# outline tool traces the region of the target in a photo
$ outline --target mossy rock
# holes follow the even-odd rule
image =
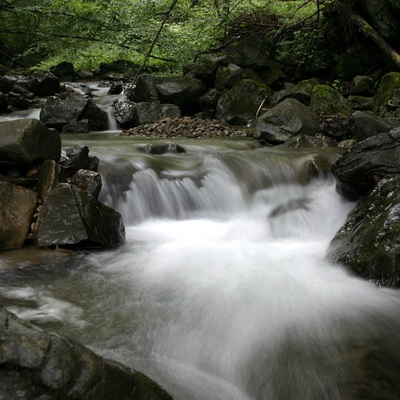
[[[318,114],[333,115],[337,114],[346,115],[351,115],[353,111],[346,99],[337,91],[329,86],[325,85],[318,85],[313,88],[312,93],[311,102],[310,107]]]
[[[390,286],[400,286],[400,238],[399,234],[400,228],[400,176],[396,175],[380,181],[370,195],[362,199],[349,215],[345,224],[332,240],[329,255],[331,260],[342,263],[347,266],[357,274],[381,285]]]
[[[392,98],[394,90],[400,87],[400,72],[392,72],[385,74],[382,78],[376,94],[373,106],[373,112],[378,113],[380,108],[388,106],[388,101]]]

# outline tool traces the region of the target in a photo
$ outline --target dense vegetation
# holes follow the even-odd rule
[[[383,11],[368,8],[370,0],[166,0],[36,0],[0,0],[1,23],[0,28],[0,64],[14,67],[47,68],[62,61],[72,62],[76,69],[97,69],[100,63],[121,59],[129,60],[139,64],[146,63],[159,70],[169,72],[180,71],[182,66],[193,59],[196,55],[211,48],[216,48],[247,31],[260,31],[273,41],[279,51],[278,58],[282,63],[301,65],[311,59],[318,50],[334,42],[336,47],[350,40],[357,41],[354,37],[355,31],[362,29],[351,15],[352,10],[366,14],[378,14],[381,21],[388,17],[384,13],[395,15],[393,11],[400,12],[397,0],[381,0],[380,5]],[[388,42],[398,43],[396,29],[387,24],[388,35],[396,34]],[[331,15],[336,13],[340,16],[330,20]]]
[[[0,8],[2,19],[0,30],[0,62],[8,65],[46,67],[65,60],[72,62],[76,68],[93,69],[100,63],[122,58],[141,63],[156,36],[167,11],[171,10],[151,54],[149,63],[174,70],[191,60],[198,53],[227,40],[236,27],[266,30],[271,36],[280,34],[283,26],[292,24],[310,17],[316,18],[320,4],[314,1],[230,0],[138,0],[134,1],[116,0],[38,0],[34,2],[30,0],[0,0]]]

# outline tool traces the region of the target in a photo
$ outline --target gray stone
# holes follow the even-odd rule
[[[35,193],[31,190],[10,183],[0,182],[0,250],[18,248],[23,246],[26,240],[28,235],[33,214],[37,204],[37,199]]]
[[[91,130],[105,130],[107,127],[107,114],[96,105],[92,99],[88,98],[83,95],[75,93],[66,93],[57,97],[50,98],[43,107],[40,114],[40,120],[48,126],[61,131],[65,125],[76,123],[76,121],[87,120],[88,122],[83,126],[84,131]]]
[[[254,119],[260,106],[266,98],[272,95],[272,90],[265,85],[252,80],[241,80],[231,89],[222,93],[218,100],[216,111],[217,118],[232,125],[246,125]]]
[[[98,172],[80,169],[73,175],[70,181],[71,184],[76,186],[87,192],[95,198],[98,198],[100,192],[102,187],[102,181],[101,176]]]
[[[400,286],[400,175],[381,179],[369,195],[361,200],[349,215],[345,224],[335,236],[330,245],[329,257],[332,261],[344,264],[357,274],[382,285],[391,286]]]
[[[41,165],[38,178],[37,190],[39,198],[43,201],[51,190],[56,187],[58,183],[62,182],[66,183],[66,179],[62,171],[61,166],[53,160],[45,160]]]
[[[140,125],[147,123],[154,123],[159,121],[165,118],[177,118],[181,116],[181,112],[179,107],[173,104],[161,104],[154,102],[141,102],[136,105],[136,115],[135,126]]]
[[[29,166],[32,164],[48,159],[59,160],[61,151],[61,142],[60,135],[56,132],[47,128],[46,126],[36,119],[22,119],[18,120],[0,122],[0,161],[7,161]]]
[[[314,112],[296,99],[286,99],[262,115],[253,122],[252,128],[260,132],[260,139],[269,143],[278,144],[283,143],[292,136],[300,134],[315,134],[319,127],[319,125]]]
[[[120,124],[122,128],[127,129],[136,126],[137,116],[137,110],[136,103],[128,99],[124,98],[120,98],[113,103],[114,113],[116,121]]]
[[[70,177],[76,173],[79,169],[85,169],[93,171],[97,171],[99,163],[98,157],[94,156],[89,156],[89,148],[84,145],[76,145],[72,147],[62,151],[59,163],[66,176]]]
[[[346,115],[351,115],[353,111],[350,106],[346,100],[339,92],[332,88],[326,85],[315,85],[312,91],[312,94],[310,106],[315,112],[316,114],[331,115],[339,114]]]
[[[104,359],[80,344],[72,340],[62,336],[46,332],[35,326],[18,318],[3,308],[0,309],[0,398],[10,400],[53,400],[60,399],[71,400],[75,399],[86,400],[169,400],[173,399],[160,386],[141,373],[116,362]]]
[[[366,139],[358,143],[342,156],[332,167],[332,171],[337,181],[337,189],[340,194],[351,200],[356,200],[371,191],[377,182],[387,175],[393,175],[400,174],[400,128],[396,128],[387,133],[379,134]]]
[[[35,242],[38,247],[59,246],[112,248],[121,245],[125,242],[125,230],[120,213],[104,205],[90,195],[85,191],[75,186],[67,184],[60,184],[49,193],[39,213],[35,235]]]
[[[376,116],[371,113],[361,111],[357,111],[353,113],[352,118],[353,119],[352,136],[359,141],[375,135],[380,133],[384,133],[388,132],[395,127],[399,125],[399,123],[396,124],[390,120],[386,119]]]

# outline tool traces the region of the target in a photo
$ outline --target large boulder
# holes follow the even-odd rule
[[[169,400],[173,399],[159,385],[143,374],[114,361],[104,359],[77,342],[62,336],[46,332],[31,324],[23,321],[3,308],[0,308],[0,399],[31,400],[54,400],[58,399],[103,400],[115,399],[122,400]]]
[[[158,101],[158,95],[156,89],[156,85],[168,80],[168,78],[163,76],[159,76],[147,74],[143,74],[139,76],[139,77],[133,90],[128,90],[127,95],[128,99],[134,102]]]
[[[338,91],[331,87],[326,85],[317,85],[313,87],[311,101],[310,105],[313,110],[318,114],[331,115],[337,114],[346,115],[351,115],[353,111],[352,109],[346,100]]]
[[[163,119],[168,118],[177,118],[181,116],[181,112],[179,107],[173,104],[161,104],[154,102],[141,102],[136,105],[136,118],[135,125],[141,125],[147,123],[155,123]]]
[[[315,134],[319,128],[319,124],[313,111],[297,100],[288,98],[269,110],[258,118],[252,123],[252,128],[259,132],[259,138],[267,143],[278,144],[283,143],[291,137],[300,134]]]
[[[377,113],[381,111],[381,109],[387,109],[388,104],[392,97],[395,90],[400,88],[400,72],[391,72],[386,74],[382,77],[381,81],[377,90],[373,105],[373,112]]]
[[[185,76],[195,78],[200,80],[205,83],[207,87],[214,87],[216,73],[219,66],[228,64],[230,59],[227,55],[223,54],[205,54],[199,56],[196,61],[184,67],[184,72]]]
[[[206,85],[201,81],[195,78],[185,77],[171,77],[155,85],[158,98],[161,103],[165,103],[177,105],[184,113],[191,114],[197,111],[197,99],[207,91]]]
[[[28,88],[37,96],[42,97],[55,95],[55,94],[60,92],[60,80],[53,74],[49,72],[37,72],[34,77],[30,80]]]
[[[351,200],[356,200],[370,192],[377,182],[385,176],[390,175],[400,174],[400,128],[396,128],[389,132],[376,135],[359,142],[340,158],[332,167],[332,172],[337,181],[337,189],[340,194]]]
[[[357,274],[380,284],[390,286],[400,286],[400,175],[382,179],[376,186],[370,195],[361,200],[349,215],[345,224],[330,243],[329,257],[332,261],[341,263],[347,266]]]
[[[79,247],[110,248],[116,247],[123,244],[125,240],[125,229],[122,220],[121,214],[110,208],[102,204],[87,192],[73,185],[67,184],[60,184],[49,193],[40,210],[35,231],[35,242],[38,247],[58,246]]]
[[[62,62],[52,67],[51,66],[50,71],[63,82],[72,81],[75,79],[75,70],[73,64],[69,62],[65,61]]]
[[[6,182],[0,182],[0,250],[18,248],[23,246],[28,236],[33,214],[37,204],[37,199],[35,193],[31,190]]]
[[[257,111],[264,100],[272,94],[272,90],[267,86],[259,82],[245,79],[240,81],[229,90],[222,93],[218,100],[216,111],[217,118],[232,125],[246,125],[256,117]]]
[[[60,135],[53,130],[49,129],[37,119],[21,119],[17,120],[7,121],[0,123],[0,162],[7,162],[19,164],[27,167],[34,163],[40,162],[46,159],[52,159],[58,162],[61,152],[61,142]]]
[[[132,127],[136,126],[137,114],[136,103],[126,98],[119,98],[114,102],[112,106],[114,110],[114,115],[116,120],[120,126],[124,129],[128,129]]]
[[[352,118],[353,124],[351,129],[352,137],[358,140],[362,140],[380,133],[384,133],[388,132],[395,127],[400,125],[389,119],[385,119],[368,112],[357,111],[353,113]]]
[[[50,98],[43,107],[40,114],[40,120],[45,124],[60,131],[81,133],[96,130],[106,130],[108,122],[107,114],[96,105],[93,100],[77,93],[66,93],[58,97]],[[72,130],[70,126],[74,127]]]

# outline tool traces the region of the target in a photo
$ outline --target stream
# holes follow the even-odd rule
[[[64,334],[83,343],[100,355],[116,360],[145,373],[158,382],[177,400],[295,400],[352,399],[362,389],[365,357],[368,353],[390,355],[383,363],[389,370],[400,362],[400,299],[398,290],[378,287],[350,274],[341,266],[332,264],[325,258],[329,243],[355,204],[344,200],[336,193],[334,180],[328,176],[310,179],[310,164],[316,155],[333,160],[339,156],[331,149],[294,150],[282,148],[261,148],[253,140],[180,140],[187,153],[155,155],[146,153],[146,146],[157,144],[156,140],[116,136],[114,132],[62,136],[64,148],[80,143],[88,145],[91,155],[99,156],[103,185],[100,200],[121,212],[126,226],[127,243],[114,251],[68,253],[63,256],[49,254],[44,260],[9,259],[0,254],[0,299],[10,311],[45,328]],[[372,369],[378,374],[370,379],[380,380],[379,371]]]

